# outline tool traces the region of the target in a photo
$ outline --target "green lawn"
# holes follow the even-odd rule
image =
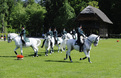
[[[14,52],[15,45],[14,42],[10,43],[4,42],[5,41],[0,41],[0,78],[121,78],[121,39],[103,39],[105,40],[100,40],[99,45],[96,47],[95,48],[92,44],[91,54],[90,52],[92,64],[88,63],[88,61],[87,59],[80,61],[80,57],[84,57],[85,56],[84,53],[78,53],[80,52],[73,50],[71,53],[71,55],[73,62],[72,64],[69,60],[69,59],[65,61],[64,60],[66,53],[67,52],[59,53],[57,51],[57,47],[54,48],[55,51],[56,52],[51,55],[47,56],[43,56],[45,55],[45,50],[44,48],[40,48],[40,45],[39,48],[39,54],[38,52],[39,57],[33,57],[34,51],[33,53],[33,49],[29,48],[24,48],[23,51],[24,59],[22,60],[17,60],[16,56]],[[19,49],[17,51],[20,55],[20,49]],[[119,40],[119,42],[116,42],[116,40]]]

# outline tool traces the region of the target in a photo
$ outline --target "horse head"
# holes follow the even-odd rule
[[[89,41],[95,45],[93,46],[97,46],[100,38],[100,36],[93,34],[91,35],[87,38],[88,40]]]
[[[63,35],[62,36],[63,41],[64,40],[68,40],[68,36],[69,35],[65,34]]]
[[[8,42],[9,44],[12,40],[13,39],[17,36],[19,36],[17,34],[13,33],[9,33],[8,36]]]

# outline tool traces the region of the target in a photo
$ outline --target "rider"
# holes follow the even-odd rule
[[[26,39],[26,31],[24,27],[25,26],[22,26],[22,30],[20,34],[23,45],[26,45],[25,41]]]
[[[76,33],[75,28],[73,28],[72,33],[71,32],[73,39],[77,39],[76,38],[75,34],[76,36]],[[75,38],[74,37],[75,35]]]
[[[67,32],[64,27],[62,34],[62,36],[66,37],[63,35],[67,34]]]
[[[50,35],[52,39],[53,33],[51,30],[51,28],[48,29],[50,30],[46,33],[47,36]],[[41,47],[42,49],[44,45],[46,39],[45,38]],[[52,42],[51,41],[51,43],[52,43]]]
[[[58,32],[55,27],[54,30],[53,35],[55,40],[55,44],[57,44],[58,38]]]
[[[77,29],[77,36],[78,38],[76,42],[80,47],[79,51],[82,52],[82,47],[84,43],[81,42],[80,39],[81,41],[80,36],[86,37],[83,32],[82,27],[82,25],[80,25]]]

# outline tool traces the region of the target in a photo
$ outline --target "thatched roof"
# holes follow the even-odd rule
[[[85,9],[80,12],[75,21],[83,21],[96,20],[102,20],[104,22],[108,23],[113,24],[109,18],[99,9],[91,6],[87,6]]]

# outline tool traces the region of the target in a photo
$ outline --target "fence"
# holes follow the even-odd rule
[[[109,38],[121,38],[121,34],[109,34]]]

